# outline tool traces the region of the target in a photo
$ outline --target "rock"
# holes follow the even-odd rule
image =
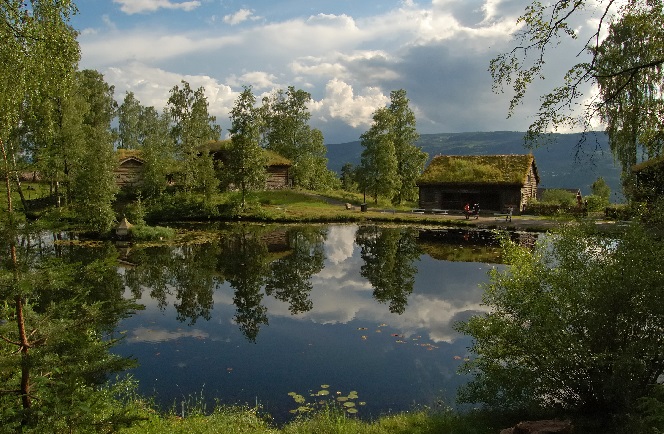
[[[568,434],[572,433],[572,426],[571,421],[567,420],[566,421],[552,420],[541,420],[539,421],[524,421],[519,423],[514,427],[501,430],[499,434]]]

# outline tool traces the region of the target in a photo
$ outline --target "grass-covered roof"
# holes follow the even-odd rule
[[[661,157],[656,157],[639,163],[632,166],[632,172],[638,172],[656,170],[660,170],[664,169],[664,156],[659,156]]]
[[[292,162],[288,159],[284,157],[277,153],[270,150],[264,149],[264,152],[267,158],[267,166],[292,166]],[[222,140],[209,142],[205,147],[210,152],[214,153],[218,152],[222,154],[228,150],[232,143],[230,139]]]
[[[118,149],[117,150],[117,156],[119,161],[121,162],[127,159],[132,158],[136,159],[140,161],[144,161],[141,157],[141,152],[140,150]]]
[[[417,185],[436,184],[457,184],[462,183],[483,184],[522,185],[525,181],[529,170],[534,161],[532,153],[524,155],[482,155],[460,156],[439,155],[434,158],[417,181]]]

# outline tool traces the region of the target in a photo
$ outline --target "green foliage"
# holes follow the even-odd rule
[[[400,204],[404,201],[416,200],[418,196],[416,181],[424,169],[424,165],[429,156],[414,144],[420,137],[416,130],[416,121],[414,113],[408,105],[409,101],[403,88],[390,93],[390,103],[388,109],[393,119],[391,127],[390,136],[394,143],[399,182],[397,186],[393,203]]]
[[[375,112],[373,117],[374,121],[369,131],[362,134],[361,141],[363,148],[360,166],[358,170],[358,182],[362,191],[370,194],[376,204],[380,196],[391,198],[394,196],[398,182],[398,164],[394,144],[388,135],[391,121],[391,117],[387,108],[381,108]]]
[[[639,214],[634,205],[620,204],[613,204],[605,207],[605,217],[610,219],[626,221]]]
[[[250,87],[245,87],[243,91],[238,97],[231,112],[231,119],[232,125],[229,131],[232,136],[228,161],[222,166],[222,170],[226,173],[227,181],[239,189],[242,195],[242,204],[244,207],[246,192],[263,188],[267,177],[265,167],[267,159],[260,145],[260,134],[262,130],[264,121],[260,110],[255,107],[255,98]]]
[[[164,194],[145,202],[146,210],[146,220],[151,221],[171,221],[186,220],[207,219],[218,215],[218,211],[216,207],[199,195],[185,192],[177,192],[174,194]]]
[[[180,164],[179,173],[182,185],[186,191],[196,191],[205,193],[207,199],[217,189],[218,185],[211,156],[207,153],[201,151],[208,142],[218,140],[221,133],[221,128],[215,124],[216,118],[208,113],[208,103],[203,86],[193,91],[188,82],[182,80],[181,87],[176,85],[171,89],[166,110],[172,121],[171,135],[174,141],[176,149],[176,159]]]
[[[130,228],[131,239],[134,241],[155,241],[170,240],[174,238],[176,233],[174,229],[168,227],[156,226],[150,226],[143,224],[141,225],[135,225]]]
[[[623,8],[623,15],[610,25],[608,35],[599,46],[591,49],[597,63],[595,74],[600,93],[601,102],[596,105],[601,118],[606,124],[612,153],[621,164],[625,181],[631,177],[631,168],[644,155],[646,159],[659,156],[664,146],[664,134],[661,121],[661,111],[664,105],[660,91],[664,81],[664,72],[662,68],[664,48],[664,14],[662,1],[658,0]]]
[[[358,183],[361,191],[371,194],[376,204],[380,195],[388,197],[396,204],[400,204],[404,201],[414,200],[417,196],[416,181],[423,169],[428,156],[419,148],[414,145],[419,136],[415,128],[415,115],[409,107],[404,89],[391,92],[391,102],[389,106],[380,108],[374,112],[372,127],[361,136],[361,144],[364,148],[355,179]]]
[[[561,189],[548,189],[543,192],[541,201],[545,203],[551,203],[567,207],[571,207],[577,204],[576,196],[574,193]]]
[[[611,190],[609,186],[606,182],[603,177],[599,177],[592,183],[591,188],[592,194],[606,201],[607,206],[610,198]]]
[[[659,331],[664,325],[663,287],[661,283],[661,271],[664,267],[659,252],[664,246],[664,242],[637,223],[610,238],[595,234],[592,227],[568,227],[551,234],[532,251],[504,239],[505,260],[512,266],[506,272],[492,271],[483,301],[492,309],[489,313],[474,317],[458,326],[459,330],[473,337],[472,351],[476,356],[464,367],[476,377],[460,391],[461,402],[482,402],[497,409],[520,409],[529,408],[574,410],[599,417],[626,413],[645,395],[664,370],[660,361],[664,355],[664,337]]]
[[[78,214],[78,218],[92,230],[103,234],[110,230],[115,220],[115,216],[112,205],[117,189],[113,172],[117,164],[111,132],[111,124],[117,105],[113,97],[114,88],[106,83],[99,71],[85,70],[78,73],[74,98],[82,98],[86,108],[82,112],[82,145],[70,163],[72,167],[72,194]]]
[[[627,0],[618,6],[612,1],[602,2],[557,0],[549,3],[532,1],[517,20],[520,29],[515,32],[515,48],[492,59],[490,66],[495,91],[501,94],[504,85],[510,87],[513,93],[509,108],[510,117],[524,99],[529,88],[539,80],[552,80],[551,75],[544,75],[544,67],[555,54],[548,52],[559,45],[561,39],[580,44],[575,52],[586,53],[586,57],[578,55],[578,63],[562,69],[565,73],[555,78],[559,84],[540,98],[541,103],[534,121],[530,126],[526,135],[526,142],[532,146],[554,138],[549,132],[561,128],[580,127],[585,131],[591,130],[598,119],[606,127],[613,155],[621,164],[627,194],[632,181],[630,171],[641,154],[650,157],[661,154],[663,143],[661,122],[664,51],[664,18],[662,1]],[[599,17],[594,35],[579,38],[576,21],[587,12]],[[599,95],[584,104],[580,116],[576,108],[592,84],[599,88]],[[608,27],[608,35],[602,36]]]
[[[335,393],[331,393],[330,386],[326,384],[320,386],[320,390],[309,393],[310,401],[305,396],[292,392],[288,393],[293,399],[298,406],[289,412],[298,415],[305,415],[311,413],[315,413],[322,410],[326,412],[334,411],[338,411],[340,416],[344,414],[353,415],[358,413],[358,408],[367,404],[363,401],[356,402],[359,394],[355,391],[351,391],[348,395],[344,395],[339,390]]]
[[[634,408],[633,412],[629,417],[627,425],[630,429],[623,431],[626,433],[649,433],[656,434],[664,432],[664,385],[658,384],[650,389],[646,395],[638,400]]]
[[[108,375],[131,367],[133,362],[108,352],[115,341],[110,334],[120,318],[125,316],[138,307],[132,301],[123,297],[124,292],[117,271],[116,251],[112,246],[110,250],[103,249],[79,262],[68,262],[59,257],[47,246],[34,246],[27,242],[19,245],[16,261],[5,265],[1,271],[0,308],[0,376],[3,380],[3,390],[12,392],[0,394],[0,418],[3,422],[2,429],[13,432],[23,426],[23,432],[85,432],[95,425],[100,432],[111,432],[134,418],[132,408],[118,399],[118,391],[127,389],[128,383],[117,382],[119,389],[104,386]],[[1,244],[3,249],[16,247],[15,241],[9,240]],[[22,337],[24,329],[30,334]]]
[[[148,197],[157,197],[166,190],[168,175],[172,175],[176,168],[175,155],[175,145],[169,133],[169,115],[165,113],[160,115],[153,107],[148,107],[141,110],[138,125],[140,141],[140,157],[145,163],[140,190]]]
[[[294,186],[312,190],[324,190],[333,186],[335,176],[327,167],[326,149],[322,133],[318,129],[313,129],[308,125],[310,114],[307,105],[311,100],[311,94],[302,90],[297,90],[290,85],[286,91],[278,90],[268,97],[263,99],[263,106],[261,110],[265,122],[263,135],[266,148],[274,151],[290,160],[292,164],[290,171]]]

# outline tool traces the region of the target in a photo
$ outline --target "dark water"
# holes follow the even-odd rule
[[[137,296],[146,309],[122,321],[117,329],[125,338],[113,351],[137,359],[140,366],[131,372],[139,380],[141,393],[154,396],[159,405],[181,407],[190,396],[202,396],[209,403],[260,405],[278,424],[289,420],[298,405],[288,393],[296,392],[312,403],[322,398],[308,396],[320,390],[329,390],[328,400],[356,391],[357,416],[368,419],[390,412],[406,411],[422,406],[453,405],[456,388],[467,380],[456,372],[465,357],[470,341],[453,330],[453,324],[483,310],[481,284],[487,281],[487,271],[492,267],[502,268],[496,243],[488,233],[365,226],[299,226],[281,227],[244,225],[220,229],[205,242],[175,247],[132,248],[124,253],[121,271],[126,281],[126,297]]]

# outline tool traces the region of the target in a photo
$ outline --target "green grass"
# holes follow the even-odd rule
[[[308,416],[298,418],[282,427],[275,427],[255,409],[246,407],[217,407],[209,416],[199,412],[195,412],[182,418],[173,412],[166,414],[151,412],[146,414],[146,420],[118,432],[128,434],[178,433],[187,434],[227,433],[232,434],[357,434],[478,434],[493,433],[495,429],[489,426],[485,417],[478,414],[461,415],[450,411],[432,412],[424,411],[408,412],[384,416],[374,421],[363,421],[355,417],[348,416],[334,407],[327,407]]]

